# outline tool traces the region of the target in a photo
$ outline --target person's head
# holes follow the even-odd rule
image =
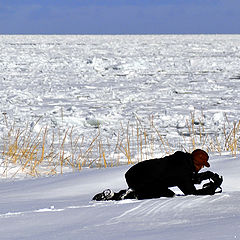
[[[203,150],[199,149],[197,149],[192,152],[193,162],[197,172],[201,170],[204,166],[209,167],[210,167],[210,164],[208,162],[209,157],[207,153]]]

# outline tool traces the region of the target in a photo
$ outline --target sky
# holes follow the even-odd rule
[[[240,0],[0,0],[0,34],[240,34]]]

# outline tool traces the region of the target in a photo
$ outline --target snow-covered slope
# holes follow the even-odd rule
[[[149,239],[162,239],[166,240],[189,239],[220,240],[238,239],[240,235],[240,188],[239,184],[240,180],[239,171],[240,166],[239,155],[237,159],[230,156],[211,156],[211,170],[224,176],[223,193],[212,196],[179,196],[172,198],[165,198],[146,200],[126,200],[118,202],[91,202],[92,195],[107,188],[111,188],[116,191],[127,187],[124,178],[124,174],[130,166],[104,169],[85,169],[78,173],[67,173],[63,175],[33,179],[27,179],[18,181],[2,180],[0,184],[0,232],[1,240],[44,240],[55,239],[62,240],[88,239],[92,240]]]

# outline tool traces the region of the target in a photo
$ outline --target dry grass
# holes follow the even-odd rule
[[[8,177],[14,177],[19,173],[23,173],[35,177],[43,175],[53,175],[58,173],[62,173],[67,170],[75,171],[79,171],[84,167],[109,167],[118,166],[121,164],[130,164],[147,159],[156,157],[157,152],[166,155],[173,153],[175,149],[170,144],[166,136],[165,137],[154,123],[154,117],[150,117],[147,124],[137,117],[134,124],[129,123],[125,126],[122,125],[116,135],[115,144],[109,143],[109,139],[104,138],[99,127],[95,136],[88,142],[83,135],[78,135],[73,128],[62,130],[54,130],[46,126],[37,131],[34,126],[27,125],[25,129],[21,130],[8,123],[4,115],[7,130],[3,140],[2,159],[1,168],[4,169],[1,176]],[[188,131],[187,136],[183,136],[183,142],[177,147],[190,152],[197,148],[202,148],[209,152],[216,152],[221,153],[226,152],[230,152],[235,156],[239,151],[240,121],[232,123],[227,122],[219,135],[207,134],[204,127],[203,119],[196,119],[193,113],[190,118],[186,123]],[[36,125],[40,120],[38,118]]]

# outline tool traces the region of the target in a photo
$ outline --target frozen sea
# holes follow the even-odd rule
[[[73,127],[79,135],[84,135],[86,139],[92,139],[97,135],[99,125],[103,135],[110,139],[110,144],[115,144],[118,129],[126,128],[128,123],[135,124],[137,118],[147,125],[150,117],[154,118],[154,124],[162,135],[166,136],[173,149],[179,148],[183,135],[187,135],[188,129],[187,121],[191,123],[191,116],[195,115],[195,124],[203,124],[206,132],[210,134],[218,134],[226,123],[232,127],[233,122],[239,120],[240,110],[239,106],[240,102],[240,35],[115,35],[65,35],[1,35],[0,40],[0,110],[3,114],[0,120],[0,133],[4,134],[6,127],[6,121],[16,127],[24,128],[27,124],[34,125],[41,116],[38,129],[46,125],[58,129],[67,129]]]

